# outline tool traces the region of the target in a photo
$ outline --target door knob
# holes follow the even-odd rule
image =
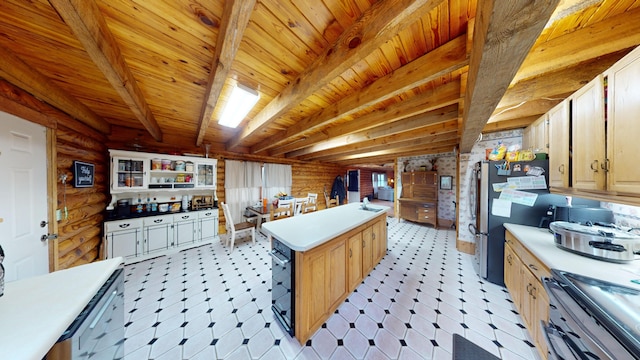
[[[42,235],[41,237],[41,241],[44,242],[48,240],[53,240],[58,238],[58,235],[56,234],[49,234],[45,235]]]

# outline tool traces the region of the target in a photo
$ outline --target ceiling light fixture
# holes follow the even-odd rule
[[[242,121],[257,102],[259,98],[259,93],[255,90],[249,88],[241,84],[234,85],[234,87],[227,103],[218,122],[220,125],[233,128],[237,127],[241,121]]]

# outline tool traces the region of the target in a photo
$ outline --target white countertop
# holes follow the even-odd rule
[[[622,285],[640,290],[640,284],[631,283],[631,280],[640,280],[640,260],[635,260],[628,263],[616,263],[599,260],[580,255],[558,248],[555,244],[553,236],[546,228],[538,228],[529,226],[510,224],[503,225],[519,240],[540,260],[550,268],[562,270]]]
[[[386,213],[389,207],[368,205],[368,208],[379,209],[383,209],[377,212],[364,210],[360,209],[363,203],[351,203],[348,204],[291,217],[275,221],[266,222],[262,226],[266,233],[271,235],[295,251],[306,251],[313,248],[379,216]]]
[[[0,358],[5,359],[42,359],[63,333],[114,271],[123,263],[123,259],[119,257],[112,259],[101,261],[26,279],[6,283],[4,293],[0,300]]]

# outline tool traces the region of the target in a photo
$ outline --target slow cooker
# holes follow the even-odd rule
[[[560,221],[555,221],[550,224],[550,228],[554,235],[555,244],[560,248],[582,255],[602,260],[614,262],[627,262],[640,259],[640,235],[619,229],[613,226],[582,224]]]

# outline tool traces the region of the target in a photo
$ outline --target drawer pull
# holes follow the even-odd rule
[[[119,227],[122,228],[126,228],[130,226],[130,224],[128,223],[124,224],[120,224]]]
[[[154,223],[159,223],[163,222],[163,219],[156,219],[155,218]]]
[[[183,218],[181,219],[187,219],[191,216],[187,215],[185,215],[181,217]]]
[[[529,267],[532,269],[536,271],[538,271],[538,268],[533,264],[529,264]]]

